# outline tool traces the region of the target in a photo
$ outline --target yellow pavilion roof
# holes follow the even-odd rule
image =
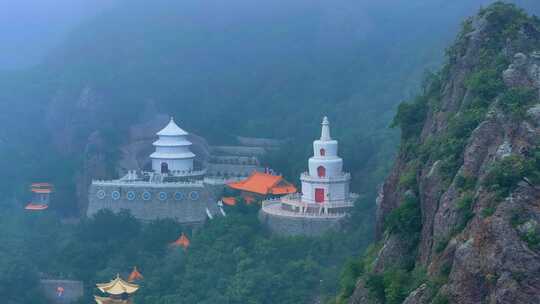
[[[121,279],[119,275],[115,278],[115,279],[108,283],[96,284],[96,285],[102,292],[107,293],[113,295],[120,295],[125,293],[130,294],[131,294],[135,292],[140,288],[137,284],[129,283]]]

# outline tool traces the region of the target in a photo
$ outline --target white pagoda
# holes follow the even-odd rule
[[[314,235],[319,234],[338,223],[340,219],[346,216],[351,210],[358,195],[349,192],[349,188],[351,177],[349,173],[343,172],[343,160],[338,155],[338,141],[331,139],[329,122],[326,116],[322,122],[321,138],[313,142],[314,155],[308,160],[308,171],[301,174],[300,178],[302,185],[301,193],[297,193],[273,200],[264,201],[261,211],[261,216],[271,229],[284,234],[301,234]],[[289,218],[288,224],[284,225],[286,218]]]
[[[152,169],[154,172],[163,174],[172,173],[176,174],[183,173],[188,173],[193,171],[193,165],[195,154],[191,152],[190,147],[192,144],[187,138],[188,133],[179,127],[171,116],[171,118],[167,126],[157,133],[159,139],[152,144],[155,146],[155,152],[150,155],[152,162]]]

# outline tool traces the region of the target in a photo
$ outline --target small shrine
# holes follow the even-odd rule
[[[128,282],[133,283],[131,282],[139,281],[144,279],[143,275],[140,273],[136,266],[135,266],[132,271],[128,277]]]
[[[258,172],[254,171],[248,178],[240,181],[227,184],[227,186],[231,189],[240,191],[240,195],[248,204],[258,200],[277,197],[298,192],[295,186],[287,181],[282,176],[266,173]],[[237,202],[232,202],[231,198],[223,198],[222,200],[229,205],[233,205]]]
[[[138,285],[124,281],[118,274],[117,277],[113,280],[108,283],[100,283],[96,284],[97,288],[103,293],[108,295],[104,297],[100,296],[94,296],[95,300],[97,304],[133,304],[132,299],[132,295],[139,289]]]
[[[185,251],[190,245],[190,241],[187,236],[183,233],[182,233],[180,237],[175,241],[172,244],[171,242],[171,246],[176,247],[182,247]]]
[[[50,197],[53,192],[53,188],[52,184],[48,183],[32,183],[30,190],[32,195],[31,200],[26,206],[25,209],[31,211],[40,211],[48,209],[50,201]]]

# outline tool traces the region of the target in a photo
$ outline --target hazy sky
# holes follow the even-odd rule
[[[61,43],[69,32],[84,20],[93,16],[98,12],[113,6],[122,0],[0,0],[0,70],[7,70],[30,66],[40,61],[53,48]],[[470,1],[471,9],[481,4],[488,3],[494,0],[362,0],[353,1],[361,11],[364,6],[379,6],[385,9],[398,9],[417,6],[422,9],[435,3],[439,3],[443,6],[452,6],[455,2],[466,3]],[[255,9],[262,3],[268,4],[275,1],[277,5],[292,5],[289,1],[275,0],[259,0],[247,1],[231,0],[201,1],[201,5],[213,5],[218,7],[249,10]],[[524,7],[538,6],[538,4],[532,4],[540,0],[513,0]],[[348,2],[341,0],[334,0],[337,7],[342,2]],[[151,5],[153,1],[149,0],[147,4]],[[474,14],[473,10],[465,14]],[[358,14],[361,19],[362,14]],[[300,1],[291,1],[295,3]]]
[[[39,61],[42,56],[64,39],[67,33],[84,19],[92,16],[97,12],[114,4],[116,0],[0,0],[0,69],[10,69],[30,65]]]

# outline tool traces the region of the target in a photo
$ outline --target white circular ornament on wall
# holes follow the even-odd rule
[[[159,194],[159,198],[161,201],[165,201],[167,198],[167,193],[165,192],[160,192]]]
[[[147,191],[143,192],[142,196],[143,200],[147,201],[151,199],[151,193]]]
[[[118,191],[113,191],[111,194],[112,199],[115,200],[119,200],[121,196],[120,192]]]
[[[106,194],[104,190],[98,190],[96,194],[97,198],[99,199],[103,199],[105,198]]]

